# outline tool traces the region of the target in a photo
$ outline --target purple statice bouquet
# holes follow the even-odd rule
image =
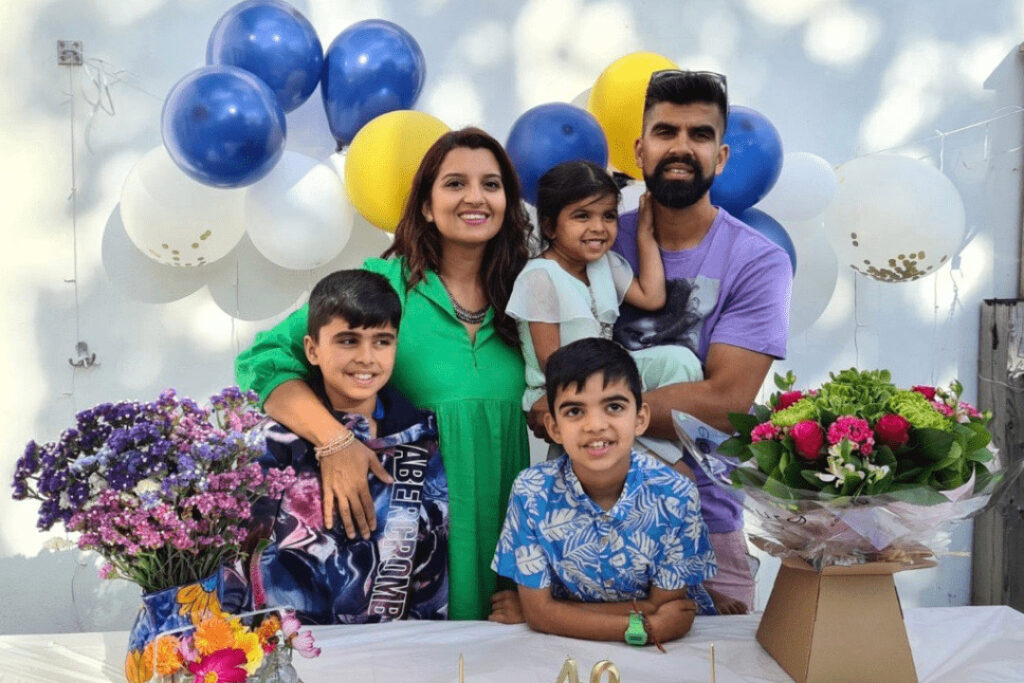
[[[154,402],[103,403],[77,414],[75,427],[65,430],[57,441],[41,444],[31,441],[15,467],[13,498],[39,500],[38,529],[47,530],[61,522],[68,531],[79,532],[78,547],[100,553],[106,560],[100,573],[106,578],[126,578],[150,592],[197,581],[213,573],[220,566],[241,559],[253,500],[263,495],[278,497],[295,479],[290,469],[262,471],[257,459],[264,453],[263,417],[256,409],[256,396],[231,387],[212,397],[208,409],[168,389]]]

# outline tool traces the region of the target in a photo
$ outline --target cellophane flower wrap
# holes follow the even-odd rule
[[[737,433],[698,462],[715,482],[744,492],[743,503],[748,512],[748,529],[755,544],[775,556],[800,558],[816,568],[879,561],[918,564],[947,549],[951,524],[977,514],[1011,477],[998,463],[987,425],[991,417],[961,400],[962,386],[956,381],[947,388],[921,386],[905,389],[895,387],[887,370],[861,371],[852,369],[830,374],[831,380],[815,390],[795,391],[793,374],[775,377],[779,391],[771,396],[769,405],[755,405],[751,414],[730,414],[730,420]]]
[[[104,403],[77,414],[75,427],[65,430],[57,441],[41,444],[31,441],[15,467],[13,498],[40,500],[37,527],[47,531],[60,522],[70,532],[79,532],[78,547],[84,550],[95,550],[107,560],[100,572],[106,578],[126,578],[150,592],[194,582],[241,558],[253,501],[261,495],[278,496],[295,480],[291,470],[262,472],[258,461],[265,448],[256,396],[231,387],[212,397],[207,408],[168,389],[154,402]]]

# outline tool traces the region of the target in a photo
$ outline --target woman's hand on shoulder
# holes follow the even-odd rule
[[[362,538],[368,539],[377,526],[374,502],[369,490],[367,475],[370,471],[385,483],[392,483],[392,478],[384,468],[375,452],[356,439],[341,451],[322,458],[320,462],[323,497],[324,524],[326,528],[332,528],[336,509],[341,519],[348,537],[353,540],[358,532]]]

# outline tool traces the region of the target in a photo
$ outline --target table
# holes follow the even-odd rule
[[[616,662],[624,683],[710,681],[709,644],[715,643],[717,682],[790,680],[754,638],[760,615],[699,617],[688,637],[667,645],[668,655],[651,648],[633,649],[623,643],[597,643],[537,634],[522,626],[507,626],[485,622],[401,622],[379,625],[317,627],[313,629],[324,655],[311,661],[296,657],[296,667],[306,683],[325,681],[352,681],[360,683],[455,682],[459,652],[464,654],[468,683],[554,683],[567,654],[579,662],[582,682],[589,681],[589,667],[602,658]],[[919,678],[923,682],[1024,681],[1024,614],[1005,606],[993,607],[922,608],[905,610],[905,620]],[[0,680],[36,682],[123,681],[121,667],[128,634],[124,632],[0,636]]]

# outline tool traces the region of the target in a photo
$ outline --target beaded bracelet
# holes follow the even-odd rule
[[[355,434],[351,431],[346,431],[340,433],[330,441],[322,446],[315,447],[314,452],[318,463],[325,457],[333,455],[348,447],[355,441]]]

